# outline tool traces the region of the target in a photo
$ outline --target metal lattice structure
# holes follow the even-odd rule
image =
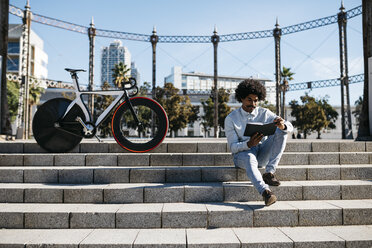
[[[73,89],[73,85],[72,83],[55,80],[49,79],[43,79],[32,77],[31,78],[30,76],[29,81],[30,86],[33,85],[44,88],[56,88]],[[7,76],[7,80],[12,81],[14,81],[20,84],[22,83],[22,77],[16,74],[12,73],[7,73],[6,78]]]
[[[314,81],[305,82],[289,84],[289,87],[288,91],[311,90],[312,89],[330,87],[340,86],[340,78],[333,78],[335,79],[330,79]],[[66,82],[50,79],[42,79],[30,77],[30,86],[35,84],[41,87],[48,88],[58,88],[73,89],[72,83]],[[364,74],[358,74],[349,77],[349,84],[352,84],[364,82]],[[195,94],[209,95],[212,93],[208,90],[187,90],[185,93],[190,95]],[[7,73],[7,79],[11,81],[15,81],[21,83],[23,79],[19,75],[11,73]],[[267,92],[275,92],[275,86],[266,87]],[[183,94],[183,91],[180,91],[180,94]]]
[[[303,31],[337,23],[337,15],[338,14],[314,20],[282,28],[282,35],[285,35]],[[84,34],[88,34],[88,27],[60,20],[33,13],[32,16],[32,21],[39,23],[44,24],[63,29]],[[100,29],[96,29],[96,36],[103,37],[137,41],[150,42],[151,35]],[[273,37],[273,30],[264,30],[260,31],[248,32],[220,35],[220,42],[227,42],[245,40],[257,39]],[[158,42],[165,43],[211,43],[212,41],[211,36],[205,35],[196,36],[174,35],[158,35]],[[346,12],[348,19],[361,15],[362,11],[362,6],[358,6]],[[10,4],[9,13],[19,17],[23,18],[23,10]]]
[[[334,78],[336,79],[332,79],[313,81],[299,83],[289,84],[289,90],[287,91],[309,90],[317,88],[331,87],[336,86],[340,86],[340,78]],[[364,82],[364,74],[358,74],[349,77],[349,84],[353,84],[357,83]]]

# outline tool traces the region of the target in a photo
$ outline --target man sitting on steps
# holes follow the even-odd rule
[[[228,115],[225,120],[225,131],[229,147],[232,153],[235,166],[246,170],[247,176],[258,191],[262,195],[266,205],[268,206],[276,202],[277,198],[270,190],[268,186],[279,186],[280,182],[275,176],[275,171],[285,148],[288,132],[292,132],[293,128],[292,124],[276,115],[266,108],[258,107],[258,101],[265,100],[266,94],[266,89],[260,82],[252,79],[248,79],[241,82],[235,91],[235,96],[238,101],[242,103],[241,107],[235,110]],[[274,122],[277,128],[274,134],[269,136],[264,136],[260,133],[256,133],[250,137],[244,136],[245,127],[248,122],[270,123]],[[262,177],[258,168],[266,166],[266,171]]]

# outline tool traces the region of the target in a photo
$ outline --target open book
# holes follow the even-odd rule
[[[244,132],[244,136],[252,136],[257,132],[262,134],[265,136],[271,135],[275,133],[277,126],[276,128],[275,123],[265,123],[267,124],[261,123],[255,123],[251,122],[246,125],[246,128]]]

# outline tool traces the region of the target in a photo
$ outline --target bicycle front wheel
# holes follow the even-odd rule
[[[115,111],[112,120],[112,132],[117,143],[125,149],[132,152],[147,152],[157,147],[162,142],[166,135],[168,130],[168,118],[164,110],[159,103],[149,98],[141,97],[130,98],[130,104],[131,104],[140,124],[136,122],[132,112],[128,100],[119,105]]]

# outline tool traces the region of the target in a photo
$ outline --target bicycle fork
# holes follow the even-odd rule
[[[139,120],[135,112],[128,96],[126,95],[125,95],[127,103],[128,101],[129,108],[137,125],[139,129],[142,129],[142,124]]]

